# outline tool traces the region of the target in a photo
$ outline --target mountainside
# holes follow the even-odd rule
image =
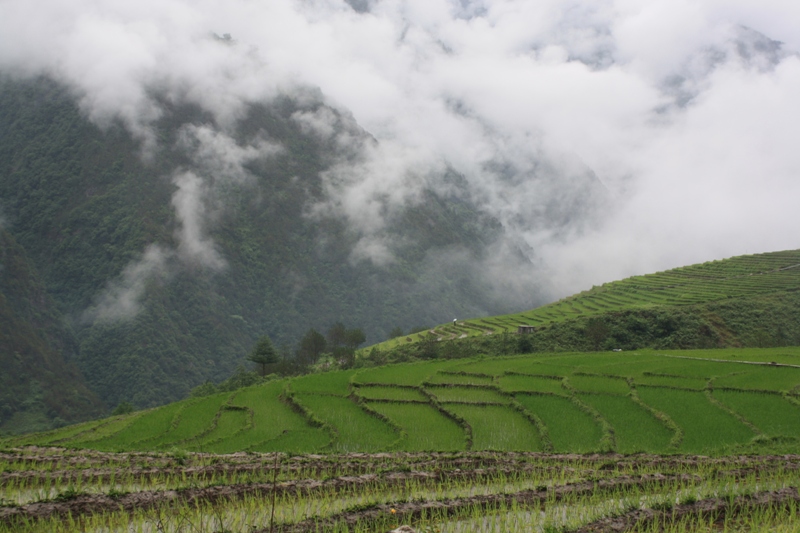
[[[763,254],[740,256],[607,283],[561,300],[526,312],[449,323],[421,332],[395,338],[365,350],[380,360],[405,360],[411,357],[429,358],[444,355],[564,350],[598,350],[652,348],[700,348],[792,346],[800,345],[800,293],[800,249]],[[517,333],[521,325],[525,327],[525,333],[512,338],[508,334]]]
[[[78,348],[75,339],[65,327],[52,299],[48,296],[23,250],[5,230],[0,229],[0,369],[0,433],[43,430],[55,425],[78,421],[102,414],[102,407],[96,396],[88,390],[74,363]]]
[[[269,334],[277,345],[293,345],[310,326],[323,330],[335,322],[365,329],[370,343],[383,339],[392,327],[406,328],[440,322],[451,315],[476,316],[536,305],[538,294],[519,290],[513,301],[495,292],[479,266],[483,260],[495,258],[503,227],[474,204],[458,174],[443,168],[446,189],[424,188],[405,208],[381,213],[380,239],[367,240],[331,206],[335,181],[328,176],[341,170],[342,161],[362,161],[377,143],[346,114],[326,107],[316,91],[301,91],[263,103],[252,103],[234,124],[219,124],[205,112],[166,93],[160,101],[160,116],[152,130],[139,135],[116,119],[92,123],[80,112],[78,95],[47,78],[20,80],[0,77],[0,204],[7,228],[29,256],[46,289],[74,331],[77,342],[74,359],[89,386],[110,409],[124,400],[144,408],[183,398],[196,384],[229,376],[259,335]],[[596,183],[588,174],[583,185],[574,180],[559,206],[542,205],[540,221],[555,230],[559,224],[575,223],[575,212],[590,212]],[[511,250],[510,255],[523,266],[530,267],[529,254]],[[381,239],[393,242],[391,254],[382,248]],[[370,213],[361,213],[365,227],[370,226]]]

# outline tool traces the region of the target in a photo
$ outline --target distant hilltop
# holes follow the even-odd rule
[[[687,348],[760,347],[800,345],[800,327],[796,319],[800,310],[800,250],[788,250],[712,261],[607,283],[530,311],[447,323],[407,335],[402,335],[362,350],[363,357],[382,361],[467,356],[482,353],[525,353],[531,351],[583,351],[645,348]]]

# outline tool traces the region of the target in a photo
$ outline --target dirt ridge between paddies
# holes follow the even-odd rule
[[[709,498],[690,503],[678,504],[668,509],[635,509],[617,516],[603,518],[567,533],[618,533],[626,531],[636,531],[649,528],[657,524],[663,525],[689,517],[694,518],[707,524],[711,521],[715,524],[723,522],[727,518],[754,508],[777,506],[800,502],[800,493],[796,487],[789,487],[778,490],[759,492],[754,494],[738,496],[731,500],[719,498]]]
[[[39,483],[46,483],[56,479],[64,483],[106,483],[123,478],[133,481],[141,482],[174,476],[182,479],[205,480],[211,479],[220,474],[260,474],[266,477],[273,469],[260,464],[237,465],[227,468],[223,465],[214,465],[206,467],[194,467],[182,469],[154,469],[124,471],[114,470],[99,470],[36,472],[8,472],[0,474],[0,485],[23,481]],[[366,479],[371,476],[379,480],[404,478],[421,480],[439,478],[446,474],[451,477],[466,478],[472,476],[478,478],[494,474],[507,475],[517,473],[550,472],[575,472],[576,469],[564,466],[542,466],[517,462],[510,462],[506,464],[494,464],[468,470],[449,470],[440,469],[437,473],[423,472],[382,472],[378,474],[367,473],[368,467],[361,466],[351,473],[333,478],[342,480],[353,479]],[[300,467],[294,467],[295,471],[307,470]],[[282,471],[287,472],[292,467],[285,467]],[[585,469],[581,471],[592,471]]]
[[[701,463],[722,466],[780,463],[800,463],[800,455],[791,454],[771,455],[738,455],[713,457],[689,455],[622,454],[618,453],[590,454],[479,451],[475,452],[436,452],[356,453],[332,455],[311,454],[292,456],[280,455],[278,470],[282,472],[298,472],[313,473],[317,476],[335,476],[334,472],[356,475],[372,472],[377,468],[392,468],[399,464],[413,467],[418,470],[429,468],[486,468],[494,466],[528,464],[529,460],[575,462],[583,465],[598,464],[606,466],[614,464],[620,469],[647,466],[695,466]],[[144,453],[89,452],[83,457],[70,455],[72,451],[48,447],[49,455],[25,455],[25,451],[37,451],[36,446],[13,451],[0,452],[0,460],[12,463],[18,461],[47,468],[43,470],[38,468],[11,470],[0,473],[0,482],[39,477],[43,479],[62,478],[69,473],[87,472],[94,476],[114,472],[120,475],[130,474],[193,475],[207,472],[228,473],[257,471],[267,473],[273,471],[274,453],[241,453],[226,455],[186,453],[185,465],[179,465],[171,455],[156,455]],[[73,470],[55,470],[51,468],[63,464],[69,464]],[[65,455],[53,455],[61,451]],[[80,450],[81,455],[88,451]]]

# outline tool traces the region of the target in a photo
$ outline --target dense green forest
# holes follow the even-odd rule
[[[8,232],[0,229],[0,349],[0,417],[6,430],[16,432],[43,430],[54,424],[60,425],[68,421],[100,415],[103,411],[97,397],[88,390],[80,373],[73,363],[79,350],[75,338],[66,326],[51,297],[47,294],[34,266],[30,262],[22,249]]]
[[[500,230],[499,225],[464,201],[425,192],[416,204],[398,215],[389,231],[405,247],[393,263],[380,268],[367,261],[353,261],[351,254],[356,238],[341,219],[312,219],[306,215],[308,203],[323,196],[319,174],[339,156],[339,148],[302,131],[292,113],[320,108],[321,101],[305,94],[302,104],[287,97],[266,105],[252,104],[247,115],[226,131],[243,146],[266,139],[283,147],[276,156],[248,162],[246,181],[209,179],[214,204],[206,206],[211,221],[206,229],[225,265],[217,270],[181,263],[175,254],[165,254],[161,273],[138,280],[141,297],[131,304],[137,312],[121,318],[104,312],[100,295],[120,288],[149,250],[176,250],[180,224],[172,204],[176,188],[172,175],[182,170],[211,174],[188,155],[183,138],[187,125],[218,128],[212,119],[191,106],[163,102],[163,116],[155,126],[157,145],[151,153],[119,123],[111,122],[102,129],[87,120],[69,90],[46,78],[19,81],[0,77],[0,206],[6,230],[21,246],[74,337],[68,355],[108,410],[125,400],[139,407],[150,407],[185,397],[191,388],[207,380],[218,381],[232,374],[259,335],[268,334],[278,346],[293,345],[311,326],[321,330],[338,321],[364,329],[370,341],[384,340],[390,328],[440,322],[453,315],[472,316],[508,311],[486,299],[486,289],[466,262],[436,262],[431,251],[447,249],[477,260]],[[367,143],[372,139],[345,116],[336,123]],[[18,408],[2,413],[1,429]],[[18,379],[16,366],[3,375],[10,380]]]

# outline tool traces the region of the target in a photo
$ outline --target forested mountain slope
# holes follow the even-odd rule
[[[0,229],[0,370],[0,431],[16,432],[48,429],[51,424],[84,419],[102,414],[101,404],[95,395],[88,390],[72,360],[77,355],[78,347],[73,336],[65,327],[61,316],[22,249],[8,232]]]
[[[25,250],[48,292],[75,332],[74,359],[89,386],[110,409],[123,400],[145,408],[181,398],[196,384],[229,376],[259,335],[269,334],[278,345],[293,344],[310,326],[322,330],[337,321],[364,329],[372,342],[385,338],[390,328],[438,323],[451,316],[474,316],[512,311],[507,300],[498,298],[477,268],[503,231],[501,224],[471,203],[458,174],[446,176],[450,193],[423,188],[414,202],[395,212],[381,234],[396,243],[400,252],[383,263],[358,259],[363,244],[344,220],[315,206],[325,205],[327,192],[322,177],[341,160],[359,160],[376,142],[349,117],[324,105],[315,91],[277,98],[267,104],[252,103],[235,124],[220,124],[197,108],[165,95],[151,137],[134,135],[117,120],[90,122],[79,109],[78,96],[48,78],[21,80],[0,77],[0,203],[7,230]],[[589,210],[593,181],[591,175],[570,200],[569,208]],[[537,293],[520,294],[530,306],[539,303]],[[557,212],[551,208],[549,225],[558,226]],[[563,221],[576,218],[565,211]]]

